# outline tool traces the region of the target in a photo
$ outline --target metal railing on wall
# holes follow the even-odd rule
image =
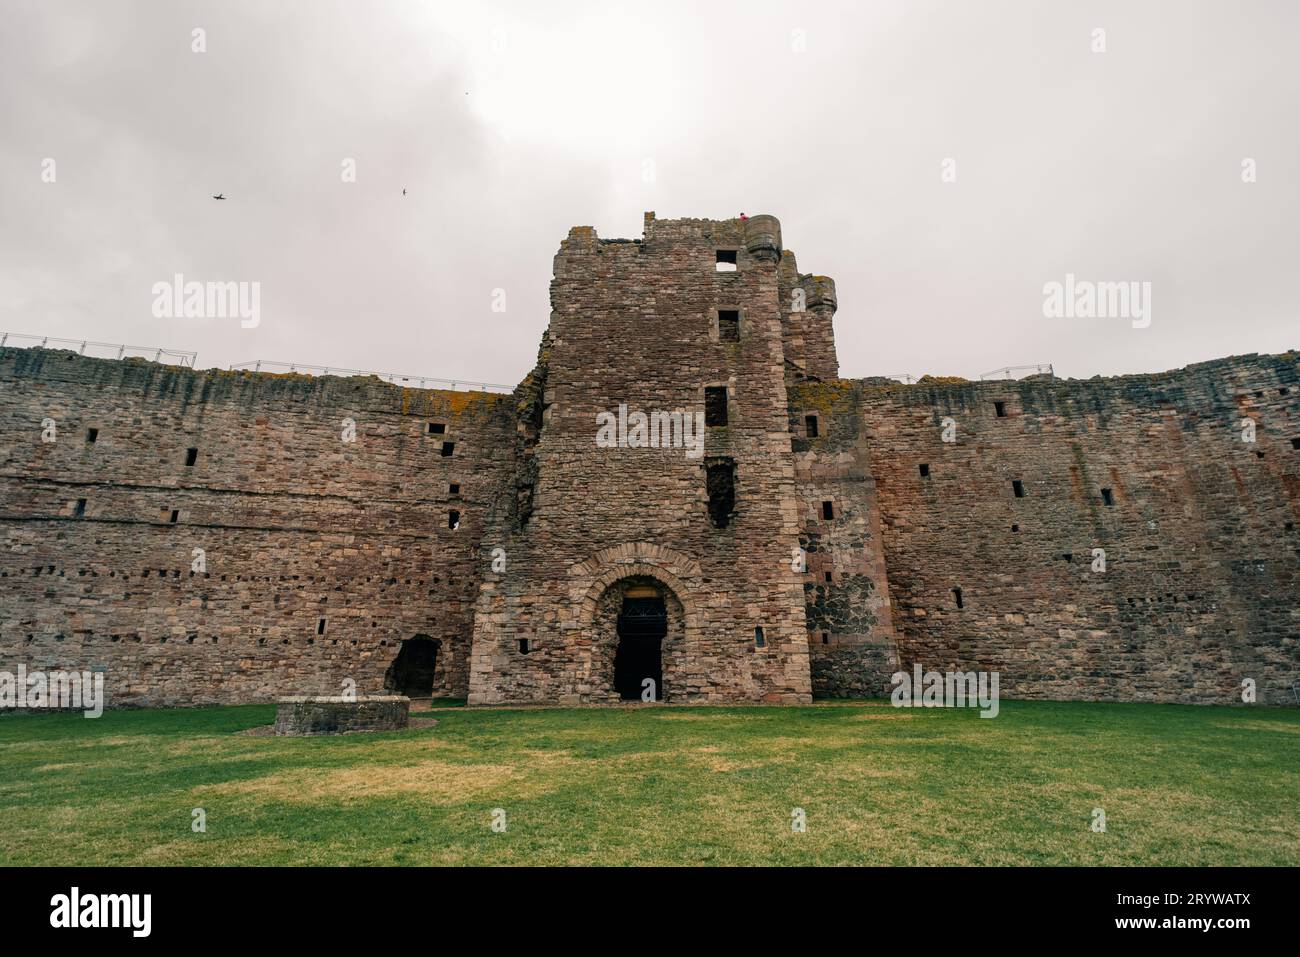
[[[1044,374],[1054,377],[1054,369],[1052,364],[1036,364],[1023,366],[1005,367],[981,374],[981,380],[986,380],[994,378],[1003,379],[1021,378],[1025,375]]]
[[[156,362],[168,361],[172,364],[193,368],[198,353],[171,349],[71,339],[6,332],[0,334],[0,347],[11,345],[22,348],[30,347],[60,349],[66,348],[91,357],[121,359],[128,356],[150,358]],[[104,350],[115,354],[109,355],[97,355],[90,350]]]
[[[299,373],[313,375],[360,376],[374,376],[388,383],[416,388],[443,388],[455,391],[479,391],[503,393],[513,392],[515,386],[471,380],[400,374],[336,367],[330,367],[265,360],[253,360],[228,366],[231,371],[275,372]]]

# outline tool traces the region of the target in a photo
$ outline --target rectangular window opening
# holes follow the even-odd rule
[[[730,250],[720,249],[716,251],[715,267],[715,271],[720,272],[735,272],[737,269],[737,250]]]
[[[834,520],[834,509],[833,502],[828,500],[829,501],[823,501],[821,509],[823,520]]]
[[[821,643],[825,645],[829,643],[829,633],[823,632],[821,635]]]
[[[99,429],[91,427],[87,429],[86,438],[86,444],[94,444],[97,440]]]
[[[962,589],[959,587],[955,587],[951,590],[955,600],[956,607],[961,610],[964,606]]]
[[[1109,488],[1101,488],[1101,495],[1105,506],[1114,506],[1113,490]]]
[[[1290,442],[1292,449],[1300,450],[1300,437],[1291,438]]]
[[[521,654],[529,654],[531,650],[530,645],[530,640],[527,638],[518,639],[518,649]]]
[[[179,509],[173,509],[170,513],[169,522],[174,524],[178,523],[179,513]]]
[[[430,422],[428,425],[428,434],[437,435],[445,434],[445,423],[436,423]]]
[[[725,458],[706,459],[706,485],[708,497],[708,510],[711,524],[716,528],[726,528],[735,510],[735,459]]]
[[[460,487],[459,483],[449,483],[449,494],[454,495],[458,495],[460,492]]]
[[[705,421],[707,426],[726,426],[728,422],[728,401],[727,390],[726,386],[705,388]]]
[[[927,464],[919,464],[919,473],[922,478],[928,479],[930,476],[930,466]]]
[[[448,515],[448,528],[452,530],[458,529],[460,522],[460,512],[457,510],[449,510]]]
[[[444,441],[441,447],[441,457],[448,457],[452,456],[454,450],[455,444],[454,442]]]
[[[739,342],[739,310],[718,310],[719,339],[725,342]]]
[[[817,415],[810,415],[805,416],[805,430],[807,438],[815,438],[819,437],[819,425]]]
[[[996,417],[1006,417],[1005,401],[996,401],[994,402]]]
[[[198,452],[198,448],[188,448],[186,454],[185,466],[192,467],[196,464]]]
[[[319,618],[317,623],[316,634],[319,635],[324,635],[326,631],[326,618]]]
[[[83,498],[77,500],[74,512],[74,517],[83,517],[86,511],[87,499]]]
[[[1025,494],[1023,484],[1021,480],[1014,480],[1012,481],[1014,496],[1017,498],[1023,498]]]
[[[828,583],[833,583],[833,571],[826,571],[824,574],[825,581]]]
[[[756,626],[754,630],[754,639],[756,648],[761,648],[765,647],[765,636],[762,626]]]

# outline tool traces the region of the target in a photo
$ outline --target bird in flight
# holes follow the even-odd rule
[[[404,196],[407,195],[407,189],[405,188],[403,188],[402,193]]]
[[[216,200],[225,200],[226,198],[223,193],[219,194],[215,194],[212,198]]]

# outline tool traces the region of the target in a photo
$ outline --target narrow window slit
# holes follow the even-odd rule
[[[727,390],[726,386],[705,388],[705,421],[707,426],[716,427],[726,426],[728,422],[728,401]]]
[[[711,524],[716,528],[725,528],[729,523],[735,508],[735,459],[725,458],[706,459],[706,485],[708,497],[708,508]]]

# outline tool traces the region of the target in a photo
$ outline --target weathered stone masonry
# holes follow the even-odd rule
[[[6,349],[0,357],[0,668],[17,661],[48,668],[72,664],[104,667],[111,704],[160,704],[264,700],[287,694],[339,694],[350,677],[361,691],[379,692],[401,643],[422,634],[439,643],[437,691],[466,694],[477,538],[510,462],[509,396],[402,389],[371,379],[192,371],[138,360],[108,361],[51,351]],[[56,422],[56,442],[41,441],[42,419]],[[356,442],[343,443],[344,418],[355,420]],[[194,573],[194,549],[202,549],[206,571]],[[460,528],[448,528],[451,510],[461,512]]]
[[[627,628],[656,627],[655,696],[670,701],[806,702],[813,696],[882,695],[898,667],[999,670],[1007,697],[1237,703],[1248,677],[1266,704],[1294,704],[1300,640],[1300,369],[1296,353],[1220,360],[1161,375],[984,383],[839,379],[832,324],[837,305],[834,281],[800,272],[775,219],[662,221],[648,213],[642,240],[602,240],[588,227],[574,228],[556,256],[550,320],[535,368],[512,395],[403,389],[372,379],[199,372],[135,360],[108,361],[43,350],[0,349],[0,666],[105,668],[110,706],[248,701],[298,695],[399,692],[413,667],[432,693],[469,697],[471,703],[600,703],[626,697]],[[702,455],[680,448],[597,447],[597,414],[709,413]],[[54,419],[58,441],[42,442],[42,420]],[[1240,440],[1244,418],[1256,422],[1256,443]],[[341,441],[345,418],[355,421],[356,442]]]

